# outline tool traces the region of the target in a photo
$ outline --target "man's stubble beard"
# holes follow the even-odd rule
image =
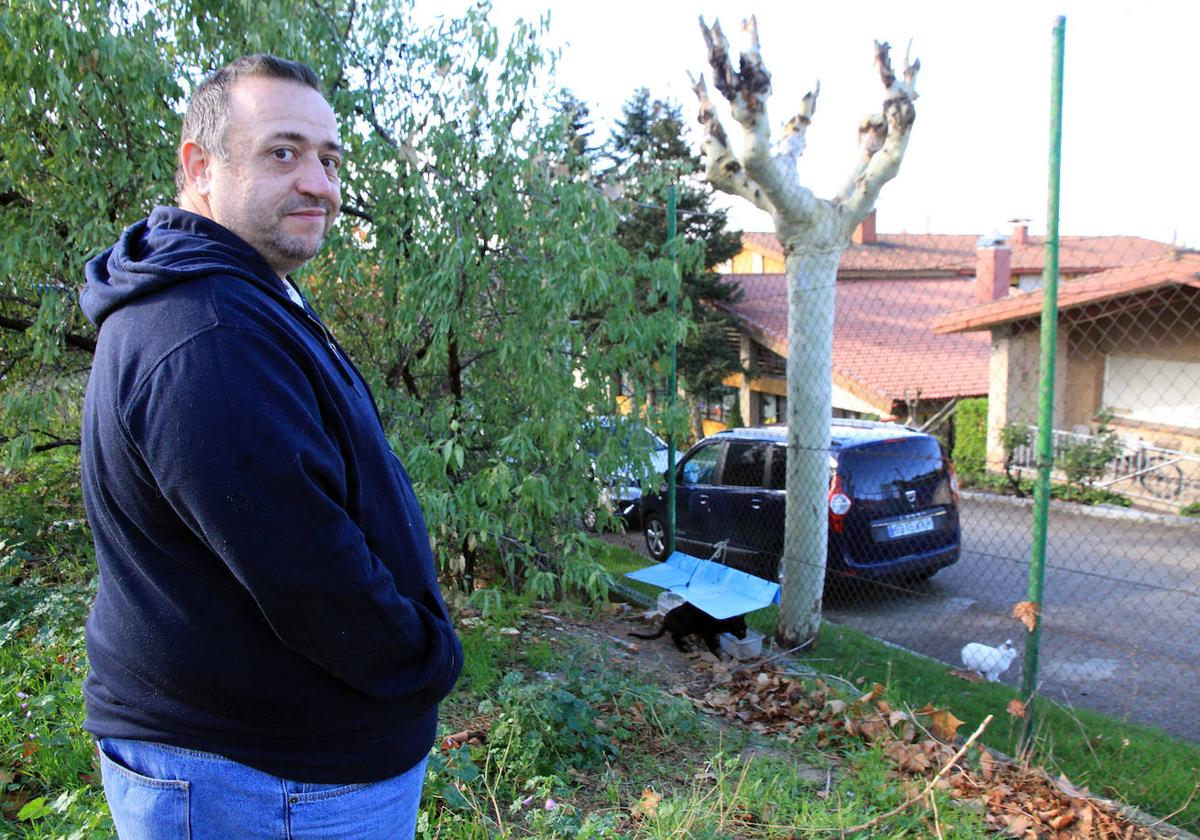
[[[263,257],[277,272],[288,273],[297,270],[317,255],[322,247],[334,220],[332,208],[328,202],[317,200],[292,201],[277,210],[272,224],[266,227],[257,220],[242,219],[246,228],[253,232],[255,241],[250,241],[260,252]],[[293,211],[321,206],[326,212],[326,223],[320,234],[313,238],[287,232],[284,228],[285,218]]]

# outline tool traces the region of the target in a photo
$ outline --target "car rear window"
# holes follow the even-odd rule
[[[937,479],[945,468],[939,443],[932,437],[914,437],[891,440],[847,448],[839,456],[839,472],[853,483],[854,491],[857,495],[891,494],[903,488]]]

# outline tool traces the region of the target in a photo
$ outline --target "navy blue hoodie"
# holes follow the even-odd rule
[[[96,736],[153,740],[220,754],[278,776],[304,782],[372,782],[404,772],[425,756],[434,740],[438,701],[450,691],[461,669],[462,652],[438,589],[426,528],[407,475],[388,444],[367,387],[313,312],[290,301],[282,281],[252,247],[208,218],[162,206],[126,230],[113,248],[89,262],[81,306],[100,331],[84,408],[82,450],[84,495],[100,570],[98,594],[86,628],[91,671],[85,684],[86,728]]]

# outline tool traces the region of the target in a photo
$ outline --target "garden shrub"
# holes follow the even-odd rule
[[[956,412],[955,443],[952,455],[957,475],[965,484],[976,484],[986,472],[987,430],[987,398],[980,397],[960,400]]]

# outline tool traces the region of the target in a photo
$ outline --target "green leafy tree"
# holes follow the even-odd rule
[[[679,105],[653,98],[645,87],[635,92],[626,102],[607,149],[610,168],[602,175],[605,180],[622,186],[625,200],[616,239],[631,253],[654,259],[666,259],[668,230],[664,198],[667,185],[677,184],[677,246],[680,250],[682,273],[680,312],[689,322],[686,338],[679,347],[677,369],[691,409],[693,434],[702,435],[700,411],[703,403],[719,401],[731,391],[724,381],[732,374],[745,373],[738,349],[728,340],[735,321],[718,306],[736,301],[736,290],[711,269],[740,251],[741,232],[727,230],[725,213],[712,207],[712,188],[701,179],[702,165],[683,137],[684,123]],[[639,374],[663,379],[663,371],[648,371],[643,364]],[[647,307],[659,307],[664,303],[648,295]]]
[[[74,303],[87,257],[114,241],[124,225],[167,196],[174,156],[162,137],[178,130],[178,118],[172,107],[182,93],[173,67],[157,55],[172,51],[161,39],[152,14],[136,20],[122,6],[99,2],[64,4],[15,0],[0,8],[0,39],[5,57],[0,75],[0,110],[4,115],[4,131],[0,135],[0,435],[10,465],[51,449],[78,444],[78,408],[94,344],[94,333]]]
[[[173,201],[174,149],[185,96],[205,73],[248,51],[268,51],[309,62],[326,82],[349,155],[343,176],[344,217],[322,253],[299,276],[371,384],[390,438],[409,471],[424,506],[439,561],[467,587],[491,567],[541,595],[567,585],[598,595],[606,585],[575,525],[598,491],[589,471],[617,463],[616,447],[580,445],[593,408],[610,403],[612,376],[657,355],[675,329],[669,318],[641,313],[637,275],[665,294],[672,275],[636,267],[615,239],[618,217],[606,198],[570,165],[577,148],[579,114],[564,120],[545,81],[553,67],[536,26],[519,22],[503,42],[484,3],[418,30],[406,4],[382,0],[256,4],[187,0],[119,2],[13,0],[0,14],[0,36],[6,40],[0,95],[7,123],[0,148],[0,251],[6,286],[0,305],[0,430],[15,461],[78,438],[78,405],[95,335],[74,304],[86,260],[157,203]],[[585,323],[580,311],[605,313]]]

